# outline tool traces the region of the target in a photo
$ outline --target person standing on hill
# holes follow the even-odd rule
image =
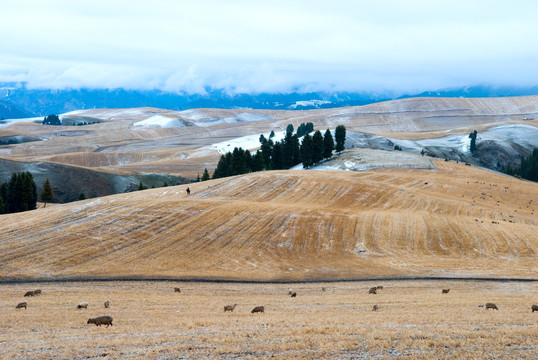
[[[189,186],[186,190],[187,194],[187,196],[190,195],[190,190]]]

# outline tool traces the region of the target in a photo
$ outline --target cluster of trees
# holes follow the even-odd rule
[[[25,172],[17,173],[13,173],[9,181],[1,184],[0,187],[0,213],[13,213],[36,209],[37,197],[37,190],[33,175],[27,171]]]
[[[338,126],[335,131],[335,136],[334,140],[332,134],[328,129],[323,136],[318,129],[311,137],[310,133],[305,133],[301,142],[297,133],[293,133],[293,125],[287,125],[285,138],[281,141],[273,142],[271,135],[268,140],[262,135],[260,138],[261,148],[253,155],[247,150],[237,147],[231,152],[222,155],[213,174],[213,179],[243,174],[245,173],[266,170],[271,170],[288,169],[302,162],[305,169],[318,163],[322,160],[331,157],[334,149],[338,152],[344,151],[345,136],[346,132],[344,125]],[[203,176],[200,180],[209,180],[209,175],[206,168]],[[306,124],[303,128],[307,128]]]
[[[13,173],[11,176],[9,182],[2,183],[0,186],[0,214],[15,213],[36,209],[38,196],[37,195],[37,188],[33,176],[30,172],[26,171],[27,172]],[[40,194],[41,199],[45,204],[49,201],[53,199],[54,195],[49,179],[46,179],[41,193]]]
[[[42,123],[44,125],[62,125],[62,124],[58,116],[59,115],[57,115],[52,114],[45,117]]]
[[[538,148],[534,148],[532,153],[528,158],[522,157],[521,159],[521,163],[519,167],[515,166],[513,167],[509,164],[507,164],[502,171],[510,175],[516,175],[529,180],[538,182]]]

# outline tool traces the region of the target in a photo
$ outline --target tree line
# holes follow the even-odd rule
[[[9,181],[5,182],[0,185],[0,214],[21,212],[36,209],[38,196],[37,193],[37,188],[33,176],[30,172],[26,171],[27,172],[13,173],[11,176]],[[40,195],[41,199],[45,204],[53,198],[54,196],[49,180],[47,178]]]
[[[313,126],[309,123],[300,125],[298,130],[295,134],[293,124],[287,125],[285,137],[282,141],[273,141],[271,134],[267,140],[262,134],[260,138],[260,149],[253,154],[248,150],[236,147],[232,152],[228,152],[221,156],[212,177],[214,179],[265,170],[275,170],[288,169],[301,163],[305,169],[317,164],[324,159],[330,158],[335,149],[340,154],[344,149],[346,130],[342,124],[336,128],[334,139],[330,130],[326,130],[324,135],[317,129],[312,136]],[[201,180],[209,180],[209,175],[206,168]],[[301,142],[299,134],[303,134]]]
[[[521,157],[521,162],[520,166],[512,166],[508,164],[501,170],[510,175],[516,175],[529,180],[538,182],[538,148],[534,148],[532,154],[528,157]]]

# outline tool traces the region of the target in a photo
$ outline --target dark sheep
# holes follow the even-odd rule
[[[531,306],[532,312],[537,311],[538,311],[538,305],[533,305]]]
[[[486,310],[489,309],[498,310],[498,308],[496,304],[492,303],[486,303],[485,306]]]
[[[178,292],[181,293],[181,291],[179,287],[175,287],[174,290],[174,292]]]
[[[114,325],[112,323],[113,318],[110,316],[100,316],[100,317],[88,319],[87,324],[94,324],[97,326],[106,325],[108,328],[109,324],[110,326]]]
[[[376,285],[376,289],[377,289],[380,290],[378,289],[382,290],[383,288],[383,286],[382,285],[378,285],[377,287]]]
[[[35,295],[34,291],[27,291],[24,296],[25,297],[31,297],[35,296]]]
[[[104,306],[105,308],[109,308],[110,305],[108,299],[106,302],[105,300]]]
[[[16,309],[24,308],[27,309],[27,302],[22,302],[16,305]]]
[[[234,304],[232,305],[228,305],[224,306],[224,312],[228,311],[233,312],[235,308],[237,305],[238,304]]]
[[[88,307],[88,303],[86,302],[82,302],[84,303],[81,303],[77,305],[77,309],[87,309]]]
[[[37,289],[35,290],[34,291],[34,296],[37,296],[42,294],[42,293],[41,289]]]
[[[254,308],[251,312],[251,313],[255,313],[259,312],[264,313],[264,306],[258,306]]]
[[[292,297],[296,297],[297,295],[297,293],[296,292],[292,292],[290,296]]]
[[[373,287],[369,289],[369,294],[377,294],[377,287]]]
[[[379,310],[379,306],[376,304],[377,305],[373,305],[372,311],[376,311]]]
[[[450,289],[442,289],[442,294],[446,294],[449,293]]]
[[[322,291],[325,292],[326,290],[326,288],[324,287],[322,287]]]

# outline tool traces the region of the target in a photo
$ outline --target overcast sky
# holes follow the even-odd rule
[[[525,86],[538,85],[538,0],[483,1],[465,0],[347,1],[341,0],[309,1],[201,0],[185,1],[149,0],[143,1],[87,0],[0,0],[0,81],[27,81],[30,87],[61,88],[100,88],[161,89],[170,91],[203,92],[206,86],[237,92],[335,91],[409,92],[478,84]]]

